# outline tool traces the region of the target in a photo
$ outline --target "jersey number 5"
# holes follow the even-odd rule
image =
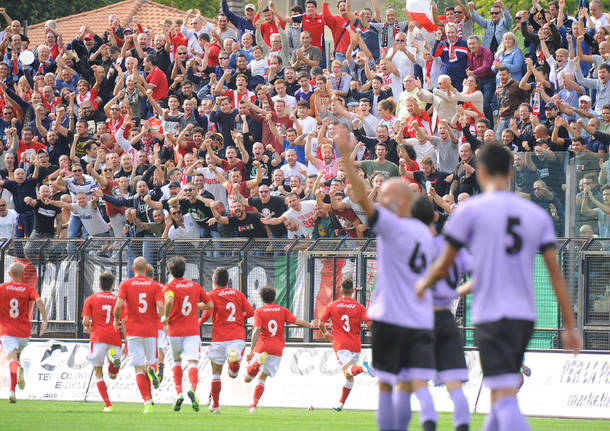
[[[513,255],[519,253],[522,247],[522,239],[520,235],[514,230],[515,227],[520,225],[520,219],[517,217],[509,217],[508,219],[506,233],[512,237],[513,241],[512,245],[506,247],[506,254]]]

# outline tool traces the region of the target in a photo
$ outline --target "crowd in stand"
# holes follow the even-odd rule
[[[199,11],[188,10],[183,20],[161,22],[157,27],[145,28],[137,16],[128,23],[113,14],[103,35],[96,33],[84,22],[78,34],[60,34],[53,19],[45,23],[45,44],[32,45],[19,22],[0,10],[8,25],[0,34],[0,237],[54,238],[111,237],[186,239],[244,237],[277,238],[370,237],[365,213],[354,199],[333,141],[335,124],[343,121],[353,132],[353,160],[373,200],[386,178],[402,177],[416,193],[427,195],[435,204],[439,226],[458,203],[478,192],[476,150],[487,143],[500,142],[514,151],[515,190],[548,210],[562,235],[566,206],[566,164],[576,164],[579,192],[576,198],[577,223],[584,235],[610,237],[610,163],[605,156],[610,140],[610,19],[599,0],[581,1],[577,10],[566,10],[564,0],[543,5],[534,0],[530,10],[512,11],[499,0],[487,11],[461,1],[439,13],[431,1],[437,31],[428,32],[406,12],[387,8],[383,17],[374,0],[371,9],[353,10],[350,0],[337,2],[334,14],[326,1],[306,0],[305,11],[295,5],[286,16],[272,3],[246,4],[243,16],[231,12],[225,0],[213,24],[205,22]],[[26,254],[36,255],[36,247],[25,248]],[[145,243],[142,255],[153,258]]]

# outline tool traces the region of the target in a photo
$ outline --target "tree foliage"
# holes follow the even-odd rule
[[[105,6],[119,2],[120,0],[87,0],[86,2],[81,0],[63,0],[59,1],[37,0],[28,0],[22,1],[4,2],[4,6],[8,14],[11,18],[20,20],[24,25],[26,21],[30,25],[45,21],[49,19],[54,19],[99,8]],[[220,0],[208,0],[204,1],[196,0],[155,0],[156,2],[184,10],[193,9],[199,9],[204,16],[211,17],[215,17],[219,10],[220,6]],[[7,23],[2,23],[3,27]]]

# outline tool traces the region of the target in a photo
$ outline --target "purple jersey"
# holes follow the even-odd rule
[[[466,248],[461,248],[456,256],[454,264],[450,267],[449,272],[446,277],[437,281],[432,290],[433,300],[433,305],[436,307],[449,308],[452,302],[458,295],[456,291],[458,284],[465,274],[471,271],[472,259],[470,254]],[[437,255],[440,255],[446,245],[446,241],[442,235],[438,235],[434,239]]]
[[[458,248],[467,244],[472,254],[473,264],[472,276],[474,280],[472,310],[472,320],[475,324],[495,321],[505,318],[535,321],[536,317],[535,298],[533,280],[534,259],[537,253],[555,245],[554,227],[551,218],[544,210],[533,203],[509,191],[497,191],[484,193],[460,203],[449,218],[443,232],[448,242]]]
[[[377,277],[374,294],[368,312],[371,319],[389,324],[418,329],[434,329],[434,319],[431,292],[427,291],[423,299],[419,299],[414,292],[415,282],[424,275],[434,256],[434,248],[433,237],[429,230],[421,221],[411,218],[401,218],[390,211],[380,206],[376,206],[377,218],[372,226],[377,235]]]

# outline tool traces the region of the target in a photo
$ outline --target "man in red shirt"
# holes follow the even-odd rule
[[[329,305],[320,317],[319,328],[326,339],[333,342],[333,348],[346,379],[339,403],[334,409],[340,412],[354,384],[354,377],[364,371],[372,376],[372,370],[365,360],[361,366],[357,364],[361,348],[361,321],[365,322],[370,329],[371,322],[366,313],[366,308],[353,299],[354,288],[352,279],[344,279],[341,284],[342,297]],[[333,334],[327,332],[325,323],[330,320],[332,324]]]
[[[24,265],[17,262],[9,266],[9,274],[11,281],[0,284],[0,345],[10,369],[10,389],[9,400],[11,404],[16,402],[15,390],[17,385],[23,390],[25,386],[24,371],[19,361],[20,354],[27,344],[31,333],[31,323],[30,318],[31,302],[35,302],[42,317],[39,335],[43,335],[47,327],[48,322],[46,310],[42,301],[35,289],[24,282]]]
[[[212,379],[211,388],[212,404],[209,409],[213,413],[220,413],[219,402],[219,397],[221,389],[221,375],[224,362],[228,361],[228,373],[231,378],[237,378],[242,357],[245,347],[245,329],[244,324],[247,319],[253,316],[254,310],[243,293],[228,286],[229,282],[229,275],[226,268],[218,268],[214,274],[214,289],[208,294],[213,304],[213,321],[212,342],[208,349],[207,356],[211,363],[212,369]],[[200,321],[202,325],[209,317],[209,313],[204,313]]]
[[[143,61],[143,66],[144,70],[147,74],[145,88],[154,90],[152,96],[154,100],[159,101],[168,97],[168,83],[166,75],[163,72],[157,65],[157,61],[155,55],[147,55]]]
[[[105,357],[109,357],[108,372],[111,379],[115,379],[120,369],[122,350],[122,339],[120,331],[114,328],[112,320],[112,311],[116,303],[117,296],[112,293],[115,278],[110,272],[105,272],[100,275],[99,282],[101,291],[92,295],[86,299],[82,312],[83,324],[86,332],[90,333],[90,353],[87,359],[93,366],[97,381],[98,390],[105,404],[104,412],[111,412],[113,408],[108,396],[107,387],[103,378],[103,368]]]
[[[34,136],[33,129],[27,126],[22,129],[22,140],[17,141],[17,136],[13,134],[13,139],[10,150],[16,153],[17,160],[17,164],[23,162],[26,170],[29,168],[31,158],[37,154],[40,149],[46,150],[47,147],[43,143],[33,140]]]
[[[258,375],[258,380],[254,391],[253,402],[250,407],[250,413],[255,412],[258,402],[264,391],[266,378],[275,376],[279,368],[285,343],[284,328],[286,323],[295,324],[304,328],[313,328],[310,323],[297,318],[285,307],[275,304],[276,292],[272,286],[266,286],[260,289],[260,296],[265,304],[254,312],[254,323],[251,341],[250,350],[246,358],[249,363],[247,374],[243,377],[247,383],[251,381]]]
[[[349,19],[345,0],[339,0],[337,4],[339,15],[332,15],[328,5],[327,0],[323,0],[322,13],[325,25],[330,28],[333,36],[334,46],[334,59],[342,63],[342,62],[346,60],[346,52],[350,42],[350,36],[348,30],[355,31],[355,28]]]
[[[168,267],[173,279],[164,289],[165,299],[165,304],[161,321],[164,325],[167,324],[170,344],[174,362],[173,374],[176,391],[178,396],[174,404],[174,410],[179,411],[184,400],[182,392],[183,370],[181,360],[186,361],[186,368],[191,386],[187,393],[191,401],[193,410],[199,411],[199,404],[196,395],[196,391],[198,380],[198,364],[200,357],[201,343],[198,319],[198,309],[212,309],[213,305],[202,287],[197,283],[183,278],[186,268],[186,260],[182,257],[177,256],[170,259]]]
[[[289,17],[285,16],[281,12],[277,10],[273,2],[269,2],[269,7],[282,22],[286,22],[291,21],[296,24],[301,23],[302,31],[306,31],[310,33],[311,37],[311,45],[318,47],[324,52],[323,42],[324,28],[324,19],[322,15],[317,13],[317,4],[315,0],[307,0],[305,5],[306,9],[306,13]]]
[[[157,387],[159,382],[152,367],[157,361],[157,329],[159,318],[158,311],[162,310],[163,304],[162,293],[158,283],[146,278],[147,264],[146,259],[140,256],[134,260],[133,265],[134,277],[122,282],[119,288],[118,297],[114,310],[114,327],[118,330],[123,304],[127,306],[126,330],[127,345],[129,365],[135,368],[137,384],[145,404],[144,414],[152,413],[151,390],[151,382],[146,373],[148,364],[148,373]]]

